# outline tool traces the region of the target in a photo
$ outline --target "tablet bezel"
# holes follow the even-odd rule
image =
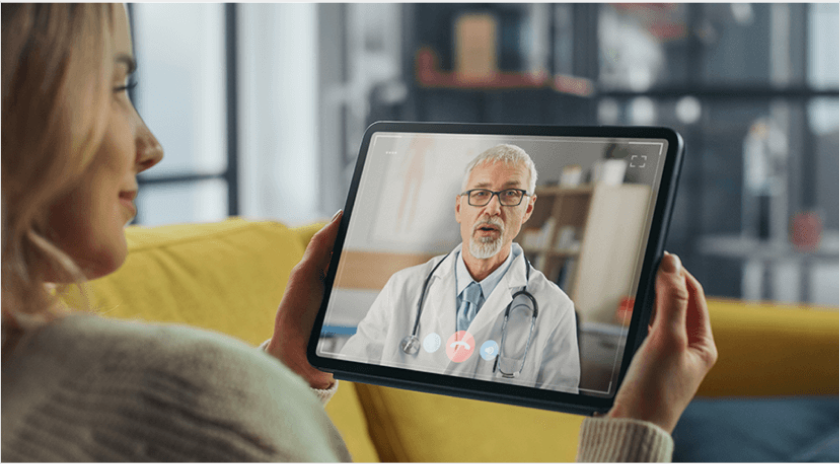
[[[368,127],[364,135],[326,279],[324,297],[307,346],[307,358],[314,367],[332,373],[339,379],[426,392],[585,415],[607,412],[611,407],[633,355],[646,337],[653,301],[656,270],[661,259],[673,209],[682,162],[684,145],[682,137],[674,130],[662,127],[570,126],[395,122],[377,122]],[[645,250],[639,284],[615,391],[610,397],[589,396],[433,373],[318,356],[316,351],[331,292],[365,164],[370,143],[374,134],[383,132],[457,134],[474,134],[522,136],[666,139],[668,143],[648,239]]]

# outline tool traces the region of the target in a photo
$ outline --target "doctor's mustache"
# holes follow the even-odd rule
[[[499,230],[500,234],[504,235],[504,228],[505,226],[503,221],[499,217],[493,216],[480,221],[475,224],[473,228],[473,233],[480,228],[485,225],[491,225],[496,226]]]

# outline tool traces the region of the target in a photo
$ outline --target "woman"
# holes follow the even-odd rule
[[[161,161],[163,151],[127,97],[128,79],[135,67],[125,7],[116,4],[52,5],[2,4],[2,300],[3,334],[2,389],[2,447],[4,460],[269,460],[318,461],[350,459],[345,446],[317,400],[327,401],[338,386],[330,374],[315,370],[305,359],[306,341],[323,294],[322,276],[328,264],[340,213],[312,239],[301,262],[295,267],[277,313],[274,334],[264,349],[271,357],[222,335],[188,328],[110,320],[80,311],[71,314],[61,309],[52,290],[61,285],[97,278],[115,271],[127,257],[123,226],[135,215],[136,175]],[[579,460],[670,459],[670,431],[717,357],[702,288],[673,255],[665,255],[657,279],[656,317],[647,339],[635,357],[608,418],[587,419],[582,427]]]

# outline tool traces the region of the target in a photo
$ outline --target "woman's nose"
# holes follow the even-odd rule
[[[137,156],[136,160],[137,170],[137,174],[149,169],[161,161],[164,155],[163,149],[159,142],[146,125],[141,121],[136,140],[136,150]]]

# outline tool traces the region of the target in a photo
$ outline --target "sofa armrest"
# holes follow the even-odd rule
[[[833,395],[838,395],[838,308],[819,308],[761,303],[751,303],[734,300],[709,299],[709,308],[713,332],[720,357],[700,387],[698,396],[718,397],[724,396]]]

